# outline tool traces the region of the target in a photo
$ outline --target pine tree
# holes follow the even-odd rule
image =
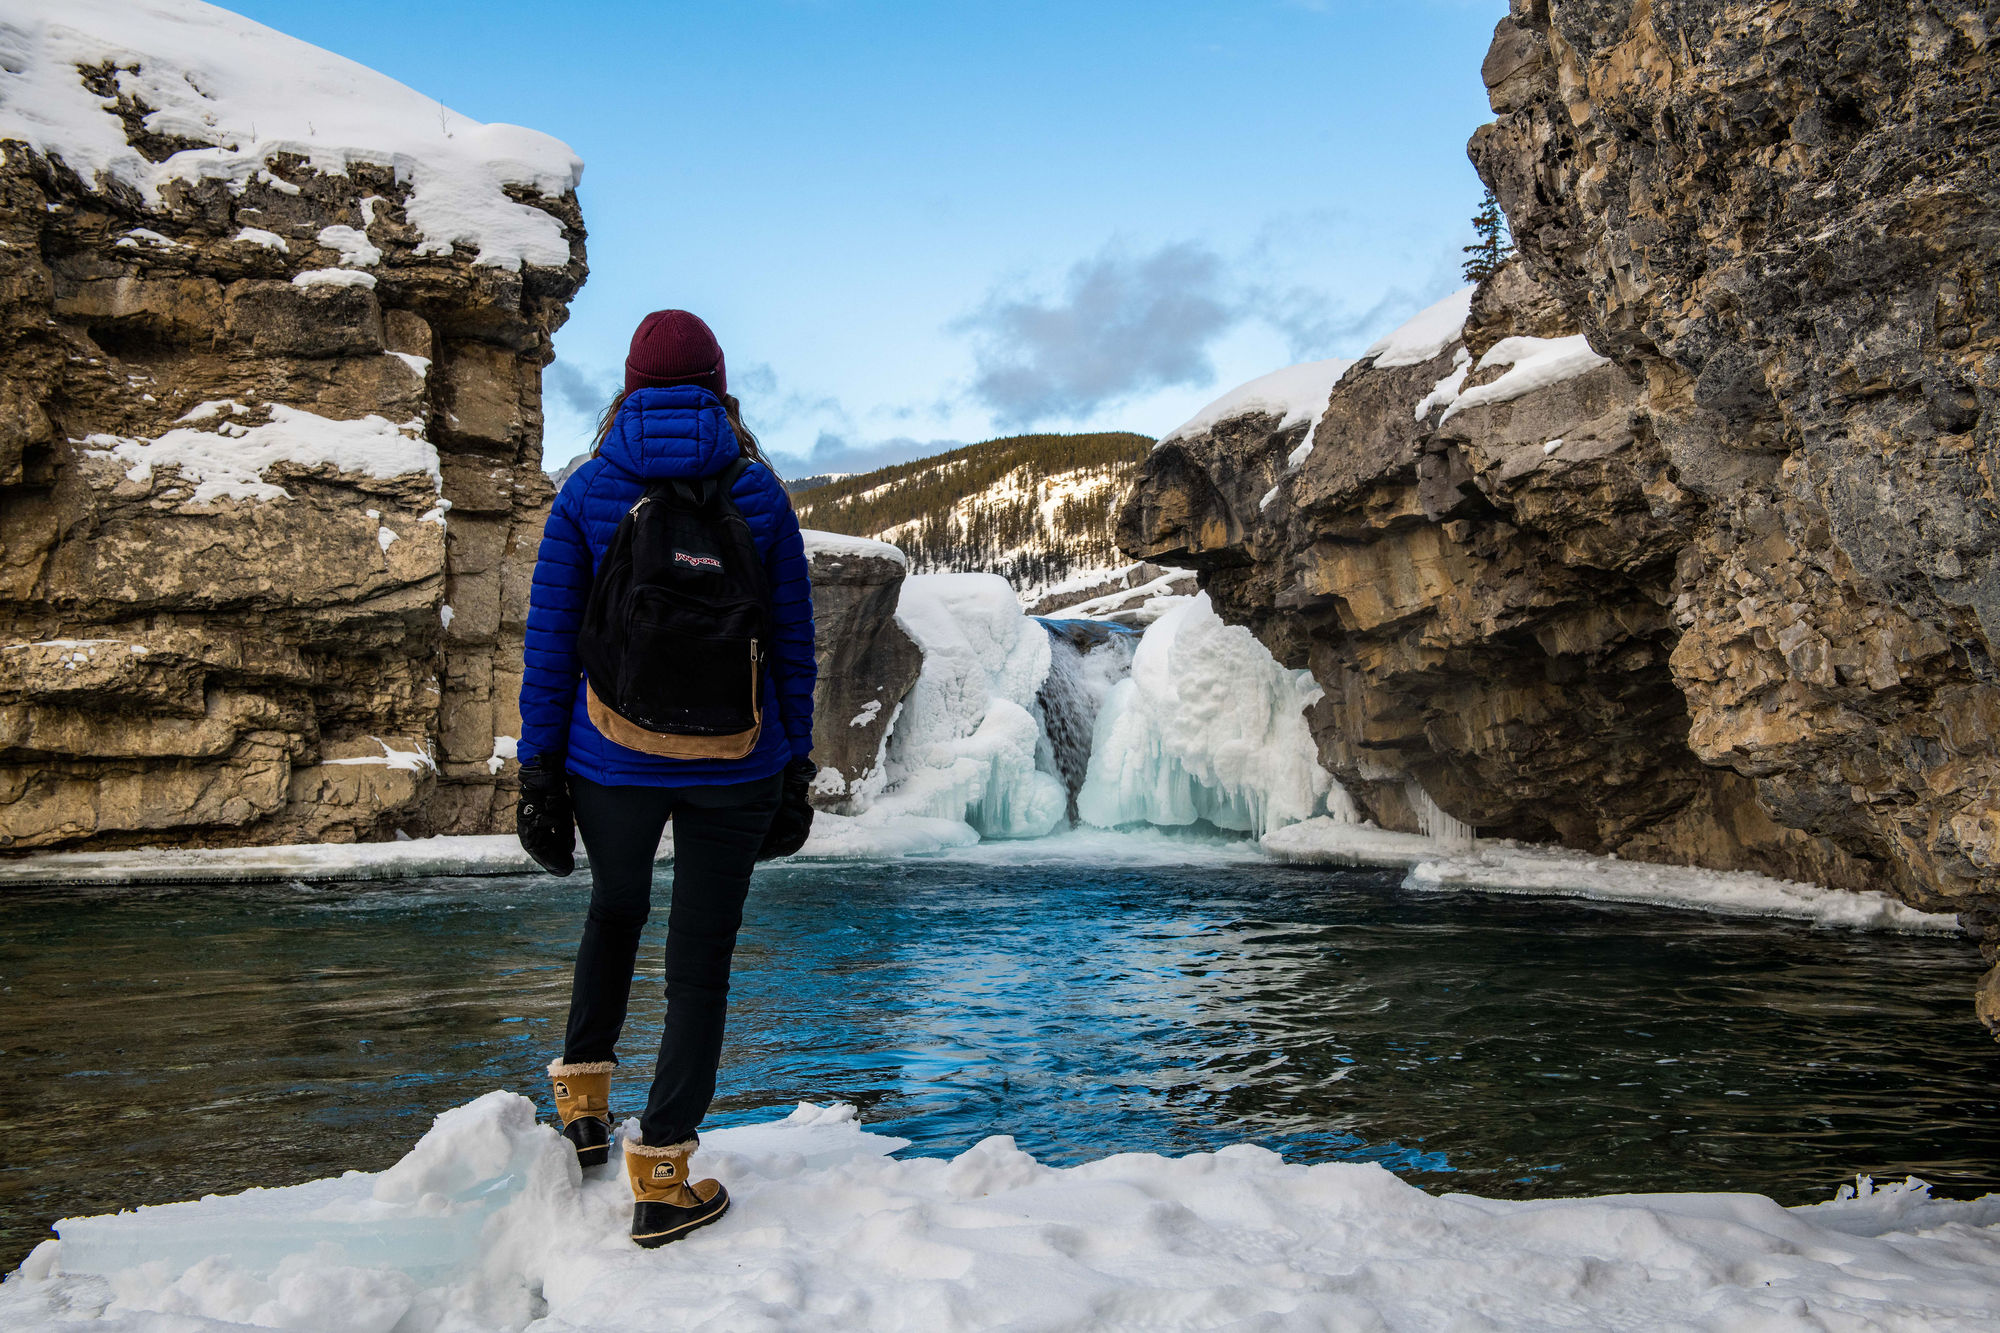
[[[1488,189],[1472,222],[1479,239],[1476,243],[1461,248],[1469,257],[1463,262],[1462,271],[1466,281],[1476,283],[1491,277],[1514,251],[1506,220],[1492,191]]]

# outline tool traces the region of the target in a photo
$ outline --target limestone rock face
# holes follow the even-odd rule
[[[2000,926],[2000,694],[1992,650],[2000,633],[2000,513],[1995,496],[1995,394],[2000,386],[2000,178],[1996,168],[1994,7],[1846,0],[1801,6],[1770,0],[1654,0],[1650,3],[1518,3],[1497,30],[1486,74],[1498,120],[1475,134],[1470,151],[1513,221],[1524,259],[1600,349],[1646,386],[1648,412],[1677,482],[1704,502],[1674,580],[1672,674],[1687,698],[1695,754],[1748,780],[1778,821],[1832,842],[1918,905],[1961,912],[1993,941]]]
[[[1324,759],[1381,823],[1410,828],[1422,793],[1481,828],[1646,859],[1749,868],[1849,887],[1881,887],[2000,938],[2000,696],[1991,653],[2000,606],[1993,401],[2000,384],[2000,300],[1990,12],[1917,4],[1759,0],[1516,0],[1483,69],[1498,119],[1475,134],[1470,152],[1505,207],[1522,255],[1475,292],[1460,339],[1421,364],[1360,364],[1337,385],[1316,428],[1247,415],[1158,448],[1121,514],[1120,545],[1129,555],[1197,568],[1220,610],[1328,687],[1313,721]],[[2000,1025],[1999,971],[1980,989],[1981,1016]],[[1286,461],[1311,429],[1314,448],[1295,468]]]
[[[1120,516],[1120,543],[1132,555],[1195,567],[1224,618],[1249,625],[1286,665],[1309,668],[1328,691],[1311,718],[1323,760],[1377,823],[1414,832],[1426,800],[1485,831],[1643,858],[1747,868],[1860,885],[1863,873],[1827,844],[1776,826],[1754,803],[1747,783],[1706,767],[1687,747],[1688,717],[1668,664],[1678,634],[1671,610],[1676,564],[1700,502],[1674,484],[1641,404],[1643,388],[1616,365],[1576,348],[1568,372],[1519,394],[1501,383],[1512,363],[1474,364],[1524,348],[1546,355],[1573,344],[1575,332],[1549,294],[1511,264],[1476,293],[1462,333],[1421,362],[1387,367],[1367,358],[1338,381],[1316,426],[1253,413],[1160,445]],[[1290,465],[1309,430],[1314,447]]]
[[[510,828],[514,779],[495,742],[515,735],[526,586],[551,491],[540,467],[540,372],[586,267],[575,195],[522,196],[570,241],[566,266],[483,266],[465,246],[427,246],[404,212],[411,186],[391,167],[352,162],[338,175],[280,153],[252,178],[174,180],[154,204],[112,178],[83,179],[58,157],[0,142],[0,831],[0,848],[375,839],[405,832],[484,832]],[[158,155],[186,145],[157,145],[135,129],[137,150]]]
[[[818,679],[815,694],[814,758],[822,769],[812,794],[816,805],[837,813],[852,813],[852,798],[865,793],[879,773],[883,745],[899,707],[922,670],[922,651],[895,618],[907,565],[897,552],[870,553],[852,541],[809,550],[817,640]]]

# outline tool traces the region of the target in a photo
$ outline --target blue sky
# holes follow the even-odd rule
[[[384,71],[472,117],[531,125],[569,141],[588,164],[581,192],[592,266],[546,381],[551,466],[586,446],[589,414],[614,389],[630,330],[648,309],[680,305],[716,327],[749,422],[792,471],[850,470],[1018,430],[1169,429],[1230,385],[1295,361],[1350,354],[1452,288],[1480,189],[1463,144],[1488,113],[1478,67],[1505,0],[1238,0],[1234,3],[863,3],[844,0],[747,0],[702,4],[236,0],[228,7]]]

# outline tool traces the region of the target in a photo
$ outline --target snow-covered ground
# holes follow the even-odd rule
[[[68,1222],[0,1287],[0,1325],[15,1333],[99,1326],[141,1333],[211,1333],[251,1325],[335,1333],[660,1330],[1480,1329],[1964,1330],[2000,1327],[2000,1194],[1969,1202],[1932,1201],[1921,1183],[1843,1188],[1841,1199],[1791,1209],[1754,1194],[1654,1194],[1516,1202],[1422,1192],[1376,1164],[1297,1165],[1251,1144],[1177,1158],[1127,1153],[1065,1169],[1044,1166],[1005,1137],[989,1138],[950,1160],[894,1157],[905,1141],[867,1133],[850,1107],[802,1105],[784,1120],[709,1133],[694,1165],[728,1185],[735,1205],[723,1221],[661,1251],[640,1251],[625,1239],[631,1203],[619,1164],[581,1174],[572,1153],[523,1096],[499,1091],[444,1113],[409,1155],[388,1171]]]

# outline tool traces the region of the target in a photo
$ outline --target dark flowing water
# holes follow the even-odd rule
[[[1254,1140],[1300,1160],[1378,1160],[1424,1188],[1516,1197],[1636,1190],[1760,1190],[1789,1203],[1822,1198],[1855,1173],[1918,1174],[1952,1195],[2000,1189],[2000,1052],[1970,1015],[1976,952],[1964,941],[1846,933],[1629,907],[1404,893],[1391,875],[1258,865],[1134,868],[904,863],[788,866],[759,872],[740,956],[717,1124],[767,1118],[802,1100],[853,1100],[871,1126],[915,1140],[914,1153],[949,1154],[997,1132],[1055,1164],[1131,1149],[1177,1153]],[[0,915],[0,1268],[18,1261],[54,1218],[388,1165],[440,1111],[497,1086],[546,1097],[541,1067],[557,1049],[586,885],[582,876],[309,887],[289,885],[11,894]],[[657,932],[664,924],[664,883],[635,998],[614,1110],[635,1113],[658,1014]]]

